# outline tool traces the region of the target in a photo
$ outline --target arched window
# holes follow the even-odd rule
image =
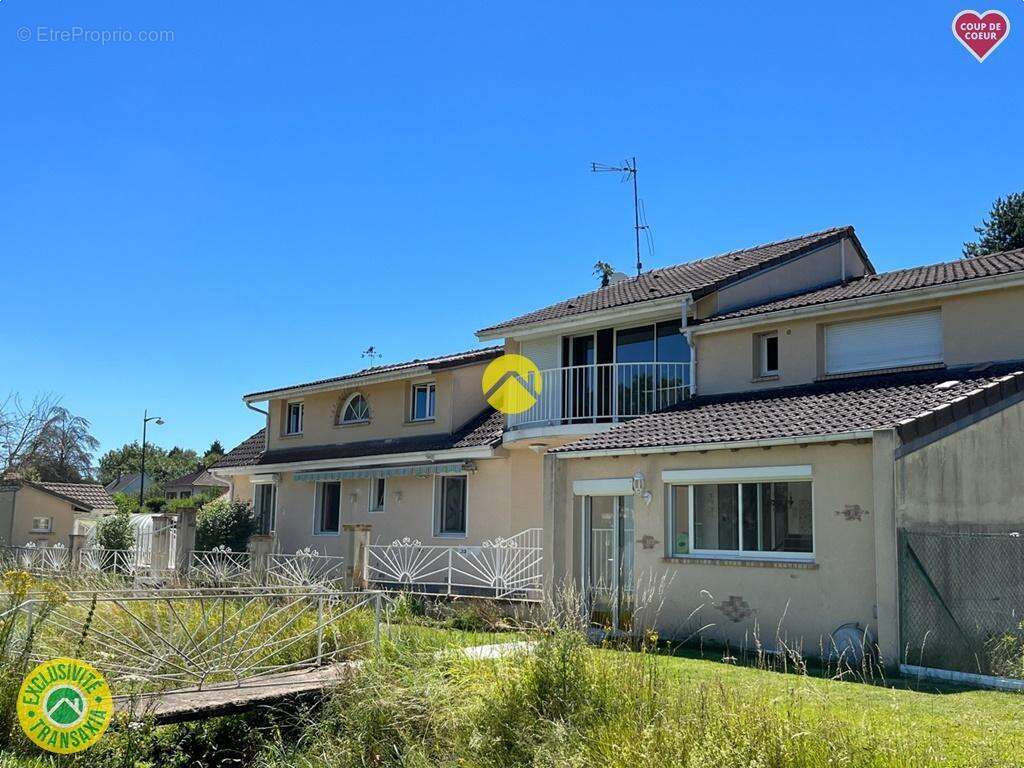
[[[361,393],[357,393],[349,397],[345,403],[342,410],[341,424],[365,423],[370,421],[370,410],[366,399]]]

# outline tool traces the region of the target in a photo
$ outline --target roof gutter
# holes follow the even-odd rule
[[[1024,285],[1024,272],[965,280],[957,283],[897,291],[884,294],[847,299],[767,312],[741,317],[718,320],[710,319],[693,328],[691,334],[703,335],[745,327],[810,316],[832,315],[864,307],[880,307],[958,295],[968,295],[998,288],[1006,288]]]
[[[873,430],[860,430],[848,432],[839,433],[725,442],[632,448],[605,449],[558,452],[553,452],[558,459],[588,458],[632,455],[665,454],[703,452],[718,450],[736,450],[746,448],[766,448],[782,446],[843,442],[870,439],[873,434]]]
[[[498,456],[496,448],[488,446],[395,454],[382,454],[347,458],[286,462],[211,469],[211,473],[217,476],[245,475],[306,470],[328,469],[350,467],[383,466],[408,463],[430,462],[440,460],[473,459],[486,459]]]

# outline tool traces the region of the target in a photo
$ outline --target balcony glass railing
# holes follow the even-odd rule
[[[602,364],[556,368],[541,371],[541,392],[535,403],[525,411],[508,417],[510,429],[532,426],[615,422],[648,414],[678,404],[690,395],[691,363],[655,363],[639,362]]]

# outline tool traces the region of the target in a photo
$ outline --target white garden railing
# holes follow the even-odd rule
[[[260,555],[254,555],[248,552],[234,552],[225,547],[212,550],[193,552],[187,579],[194,584],[211,586],[262,585],[288,587],[338,587],[344,584],[346,577],[343,557],[323,555],[312,549],[305,549],[292,554],[275,553]]]
[[[406,537],[385,545],[369,545],[364,562],[364,580],[373,587],[410,590],[433,594],[476,596],[537,601],[543,596],[543,560],[542,529],[532,528],[508,538],[484,541],[480,546],[447,546],[423,545],[420,541]]]

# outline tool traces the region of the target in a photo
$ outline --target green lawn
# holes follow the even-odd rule
[[[812,676],[767,671],[690,656],[662,656],[661,661],[667,675],[682,685],[711,684],[724,686],[735,691],[776,697],[780,703],[795,700],[814,711],[825,711],[860,728],[885,733],[901,732],[909,740],[938,754],[968,762],[996,765],[1024,765],[1024,694],[962,689],[928,682],[898,678],[875,684],[842,681]]]

